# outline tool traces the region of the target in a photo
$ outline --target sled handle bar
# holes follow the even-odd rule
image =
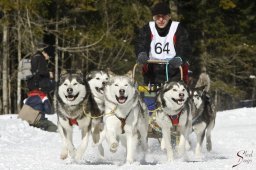
[[[147,63],[158,64],[166,64],[170,61],[166,60],[147,60]]]
[[[170,61],[166,60],[148,60],[147,63],[158,64],[166,64]],[[133,68],[132,77],[133,80],[135,80],[135,76],[136,68],[138,64],[136,63]],[[180,77],[182,81],[183,79],[183,71],[182,66],[179,66],[180,73]]]

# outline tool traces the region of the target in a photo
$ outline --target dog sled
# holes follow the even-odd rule
[[[160,142],[160,138],[162,138],[162,134],[161,129],[158,125],[156,121],[156,113],[159,108],[157,108],[156,99],[158,93],[161,87],[164,83],[164,82],[160,84],[147,84],[149,85],[139,84],[137,85],[139,93],[146,104],[148,109],[149,120],[149,124],[148,137],[158,139],[159,143]],[[178,125],[175,125],[171,130],[171,143],[174,148],[178,142],[179,144],[179,137],[180,135],[178,129]],[[169,61],[167,60],[148,60],[147,63],[150,64],[163,64],[167,65]],[[135,64],[133,68],[133,72],[132,77],[135,81],[135,76],[138,64]],[[180,80],[183,80],[183,70],[182,66],[179,67],[180,73]],[[168,82],[168,75],[166,75],[167,80]]]

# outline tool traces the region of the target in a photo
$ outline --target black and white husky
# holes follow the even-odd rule
[[[185,84],[182,82],[167,82],[161,88],[157,97],[157,106],[158,106],[156,114],[156,120],[157,124],[161,127],[162,131],[162,137],[161,148],[163,149],[165,148],[167,152],[167,161],[173,161],[173,149],[171,143],[171,128],[177,125],[177,128],[180,133],[180,141],[178,145],[178,154],[181,155],[185,152],[185,145],[187,142],[189,133],[191,130],[192,126],[191,103],[189,99],[189,94]]]
[[[101,113],[96,104],[93,98],[88,84],[86,80],[84,80],[83,75],[80,70],[72,73],[64,72],[61,73],[59,82],[57,90],[57,106],[58,124],[58,128],[63,140],[64,144],[60,155],[61,159],[66,159],[69,154],[73,160],[80,161],[86,149],[88,144],[90,134],[92,134],[91,130],[92,126],[96,126],[98,124],[96,122],[100,123]],[[76,150],[72,142],[73,134],[73,125],[77,125],[81,129],[82,135],[82,140],[80,144]],[[91,123],[94,119],[94,124]],[[100,135],[98,134],[92,133],[95,135]]]
[[[105,130],[104,128],[106,140],[110,147],[110,151],[116,152],[119,144],[119,138],[121,142],[127,149],[126,162],[131,163],[134,161],[136,149],[139,143],[140,143],[145,154],[147,147],[148,118],[148,113],[146,105],[142,101],[135,86],[135,82],[126,76],[115,76],[111,77],[105,88],[104,94],[105,96],[105,113],[104,120]]]
[[[216,113],[215,106],[211,103],[208,100],[206,95],[203,91],[203,86],[201,89],[200,87],[191,90],[191,95],[193,102],[192,113],[193,117],[192,124],[193,131],[195,132],[197,138],[197,142],[195,150],[195,155],[197,158],[201,158],[202,146],[203,141],[206,134],[206,147],[208,151],[212,151],[211,132],[213,130],[215,123]]]
[[[89,72],[86,76],[86,80],[87,80],[89,85],[91,89],[92,94],[97,105],[102,112],[104,112],[104,88],[109,79],[109,76],[105,71],[101,70],[96,70]]]
[[[102,70],[93,70],[86,75],[86,80],[87,80],[91,90],[91,92],[96,103],[102,114],[104,114],[105,109],[104,98],[104,90],[105,86],[109,79],[109,77],[108,73]],[[93,131],[95,134],[100,133],[102,137],[104,136],[103,127],[104,129],[104,124],[102,123],[98,124],[98,122],[96,122],[97,125],[91,128],[97,127]],[[104,157],[104,149],[101,142],[99,143],[96,142],[100,140],[98,138],[92,139],[97,143],[101,159],[102,158]],[[99,137],[101,136],[95,135],[92,136],[95,137]],[[102,120],[103,122],[103,119]],[[94,121],[93,122],[94,124]],[[99,131],[101,132],[98,132]]]

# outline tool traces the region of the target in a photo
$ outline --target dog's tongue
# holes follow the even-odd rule
[[[100,87],[96,87],[96,89],[99,93],[103,94],[104,88],[105,87],[98,88]]]
[[[184,101],[184,99],[179,98],[181,99],[176,99],[172,98],[173,101],[179,105],[182,105]]]
[[[69,101],[72,101],[76,98],[72,95],[68,95],[67,98]]]
[[[185,99],[181,99],[177,100],[178,102],[178,104],[182,104],[184,100]]]
[[[104,91],[103,87],[101,88],[99,88],[100,93],[104,94],[103,93],[103,89]]]
[[[122,96],[118,98],[118,102],[122,104],[123,103],[126,101],[126,98]]]

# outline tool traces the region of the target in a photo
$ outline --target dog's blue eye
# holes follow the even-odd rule
[[[172,90],[176,92],[178,90],[174,89]]]
[[[67,86],[67,83],[64,83],[65,86]]]
[[[77,83],[74,83],[74,85],[77,85]]]

